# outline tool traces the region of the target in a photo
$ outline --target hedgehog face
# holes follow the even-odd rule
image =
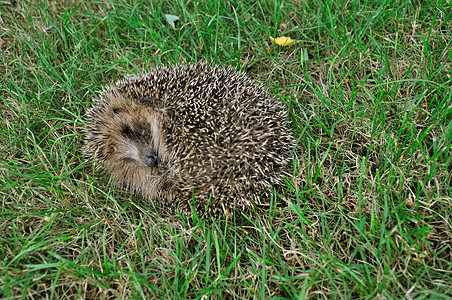
[[[114,140],[110,143],[114,143],[118,146],[114,147],[116,154],[121,157],[119,160],[139,166],[156,167],[158,162],[158,150],[154,146],[152,128],[148,128],[144,127],[146,124],[139,122],[143,120],[129,119],[128,113],[124,119],[124,115],[119,122],[124,122],[121,126],[120,134],[114,137]],[[132,129],[131,124],[135,124],[135,129]]]
[[[142,182],[134,177],[147,178],[157,180],[164,168],[166,157],[165,144],[162,123],[164,115],[160,110],[151,108],[131,99],[126,98],[118,94],[111,94],[100,100],[98,105],[90,111],[92,122],[88,125],[85,152],[96,159],[99,164],[107,168],[116,176],[118,180],[135,189],[142,189],[135,182]]]

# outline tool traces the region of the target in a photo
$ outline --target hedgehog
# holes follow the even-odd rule
[[[283,176],[288,175],[284,170],[290,159],[294,143],[284,107],[259,84],[248,78],[244,73],[204,62],[158,67],[146,73],[126,78],[113,86],[104,88],[87,113],[88,118],[85,133],[84,153],[89,161],[95,161],[96,165],[108,170],[116,184],[138,193],[162,207],[168,207],[189,214],[195,209],[197,213],[215,216],[230,215],[234,209],[246,210],[261,202],[261,197],[267,197],[271,186],[280,183]]]

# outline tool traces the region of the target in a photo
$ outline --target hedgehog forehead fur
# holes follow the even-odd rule
[[[104,90],[89,111],[84,150],[87,157],[109,170],[117,183],[150,198],[156,203],[190,213],[193,202],[197,211],[214,215],[222,215],[234,207],[246,208],[259,201],[259,197],[273,184],[278,183],[289,160],[294,141],[287,125],[286,114],[282,106],[259,85],[253,82],[242,73],[204,63],[157,68],[148,73],[127,78]]]

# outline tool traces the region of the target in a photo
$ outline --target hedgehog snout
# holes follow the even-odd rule
[[[149,167],[154,167],[156,166],[158,161],[158,157],[156,153],[154,152],[150,152],[146,154],[145,153],[143,161]]]

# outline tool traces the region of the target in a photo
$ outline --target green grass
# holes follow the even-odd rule
[[[4,1],[0,1],[0,204],[0,296],[7,298],[100,299],[115,298],[220,298],[445,298],[452,297],[452,85],[452,10],[450,1],[339,1],[175,1]],[[292,175],[265,201],[268,205],[246,215],[237,210],[232,218],[219,220],[190,218],[156,210],[146,199],[113,189],[105,172],[95,171],[92,164],[84,161],[81,150],[86,111],[103,87],[130,74],[136,74],[156,66],[204,60],[246,71],[249,76],[260,82],[287,105],[297,143],[289,170]],[[300,42],[284,48],[273,44],[269,38],[285,35]],[[165,20],[165,14],[180,16],[176,31]]]

